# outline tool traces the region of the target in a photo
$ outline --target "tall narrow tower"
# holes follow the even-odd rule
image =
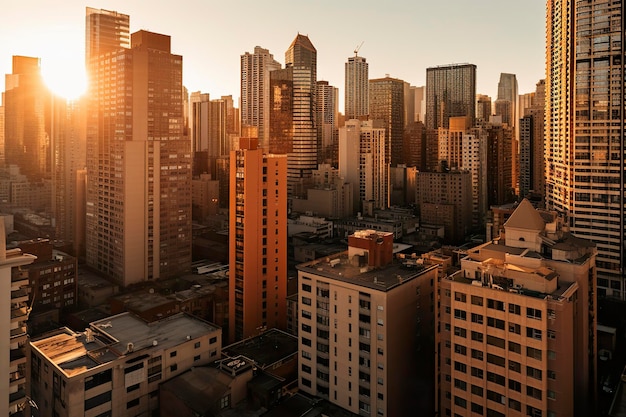
[[[123,48],[130,48],[130,42],[129,15],[107,10],[87,7],[86,12],[85,56],[86,63],[88,66],[91,59],[107,52],[111,52]]]
[[[369,115],[369,87],[368,64],[365,58],[357,55],[358,49],[356,49],[354,57],[349,57],[345,65],[345,116],[346,120],[355,119]]]
[[[146,280],[172,277],[189,269],[191,260],[191,152],[189,140],[184,136],[182,88],[182,56],[170,53],[170,36],[140,30],[131,36],[131,49],[121,49],[92,58],[90,62],[91,79],[89,88],[90,104],[87,132],[87,230],[86,253],[87,263],[124,286]]]
[[[387,162],[393,166],[404,163],[403,146],[404,119],[405,115],[404,106],[405,102],[404,97],[405,83],[401,80],[387,76],[386,78],[373,79],[369,81],[369,87],[370,91],[369,98],[370,102],[369,107],[369,118],[372,120],[378,120],[382,121],[385,131],[387,146]]]
[[[260,149],[269,150],[269,141],[270,133],[269,129],[270,93],[270,72],[281,68],[280,63],[274,59],[272,54],[266,49],[256,46],[252,54],[247,52],[241,56],[241,93],[240,97],[241,121],[241,125],[244,127],[252,126],[257,128]]]
[[[292,71],[293,88],[292,93],[292,126],[293,132],[292,151],[288,156],[288,186],[290,194],[300,194],[304,192],[304,183],[311,178],[313,170],[317,168],[317,158],[318,146],[316,125],[315,121],[316,113],[317,51],[307,36],[298,34],[285,53],[285,66]]]
[[[623,33],[625,29],[623,2],[608,3],[600,0],[566,2],[549,0],[547,6],[546,126],[546,206],[565,215],[574,234],[594,241],[597,245],[598,295],[626,299],[624,267],[625,261],[626,206],[624,202],[626,185],[626,164],[625,151],[626,119],[623,106],[626,96],[624,78],[626,74],[623,59]]]
[[[286,181],[287,159],[285,155],[263,154],[262,150],[257,148],[257,138],[240,138],[240,149],[230,153],[230,224],[229,243],[230,251],[229,336],[232,343],[257,334],[268,328],[276,328],[284,329],[286,325],[287,263],[287,185]]]

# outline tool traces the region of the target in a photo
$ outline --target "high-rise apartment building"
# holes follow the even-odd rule
[[[194,162],[193,173],[194,177],[204,173],[208,173],[215,177],[216,175],[216,161],[219,157],[224,156],[229,154],[230,150],[229,138],[227,130],[227,103],[224,99],[210,100],[208,94],[203,94],[198,92],[191,95],[191,136]]]
[[[316,126],[317,58],[317,51],[307,36],[298,34],[285,53],[285,67],[291,70],[293,83],[292,96],[292,126],[293,132],[291,153],[288,154],[287,165],[288,188],[291,195],[300,195],[304,193],[306,182],[311,178],[313,170],[317,168],[318,139]]]
[[[476,65],[470,64],[452,64],[448,65],[427,68],[426,73],[426,129],[436,129],[440,127],[449,127],[449,118],[457,116],[470,116],[470,125],[474,125],[476,110]]]
[[[0,386],[0,409],[10,415],[22,412],[30,406],[26,393],[27,361],[25,346],[28,342],[28,337],[26,324],[29,312],[27,288],[29,284],[28,273],[20,268],[31,263],[37,258],[32,255],[22,253],[20,249],[6,249],[6,232],[4,219],[0,219],[0,287],[3,298],[0,304],[2,311],[0,323],[0,330],[2,334],[3,346],[0,358],[0,371],[3,376]]]
[[[476,125],[481,125],[481,124],[489,122],[490,118],[492,114],[492,101],[490,96],[479,94],[477,95],[476,116]]]
[[[361,118],[369,114],[369,65],[364,57],[360,57],[355,53],[355,57],[349,57],[345,65],[345,90],[344,113],[346,120]]]
[[[541,80],[537,83],[536,90],[532,95],[532,99],[524,111],[519,123],[519,146],[520,150],[519,155],[519,177],[520,197],[526,197],[531,191],[535,194],[543,196],[545,192],[545,171],[544,148],[544,125],[545,103],[545,80]]]
[[[587,2],[564,2],[549,0],[547,6],[546,124],[546,207],[557,211],[567,218],[573,233],[577,236],[592,240],[597,244],[598,295],[626,299],[624,265],[626,261],[626,207],[623,200],[626,177],[624,150],[625,142],[624,112],[622,104],[625,99],[624,82],[624,67],[620,58],[623,45],[622,37],[625,27],[622,3],[595,0]]]
[[[241,92],[240,96],[241,126],[253,126],[257,128],[260,148],[267,152],[269,148],[269,143],[270,131],[269,126],[270,116],[269,114],[271,105],[270,98],[270,72],[281,68],[280,63],[274,59],[272,54],[266,49],[256,45],[253,53],[247,52],[241,56]]]
[[[122,48],[129,48],[131,43],[130,34],[130,20],[129,15],[107,10],[87,7],[86,12],[85,53],[86,66],[89,66],[90,60],[103,54],[108,52],[112,52]]]
[[[257,147],[257,138],[240,138],[240,149],[230,152],[230,186],[229,245],[230,249],[229,324],[229,340],[238,341],[257,334],[268,328],[286,329],[287,264],[287,156],[283,155],[264,154],[263,150]]]
[[[131,49],[120,49],[92,58],[89,65],[90,83],[88,92],[90,102],[87,132],[87,227],[86,254],[87,263],[123,286],[146,280],[172,277],[189,270],[191,259],[191,152],[189,140],[184,136],[182,88],[182,56],[170,53],[170,36],[140,30],[131,35]]]
[[[525,198],[504,225],[504,236],[469,250],[461,262],[461,270],[438,281],[440,301],[437,314],[437,410],[439,415],[540,416],[593,416],[593,401],[596,384],[595,358],[596,350],[596,305],[595,301],[596,251],[592,242],[572,236],[555,212],[538,211]]]
[[[393,233],[361,229],[348,237],[348,250],[326,257],[298,265],[299,327],[298,333],[300,354],[298,376],[298,386],[301,391],[323,398],[355,414],[386,416],[414,415],[418,407],[426,413],[432,400],[420,396],[427,391],[416,388],[431,381],[420,381],[419,376],[428,374],[420,358],[429,356],[426,340],[433,337],[432,298],[433,282],[437,280],[437,267],[410,266],[403,260],[393,258]]]
[[[338,89],[327,82],[329,81],[317,81],[317,95],[316,93],[317,104],[316,124],[318,132],[318,142],[319,146],[318,155],[318,162],[321,164],[329,164],[336,167],[338,163],[337,136],[338,100]]]
[[[51,174],[50,129],[50,112],[51,94],[45,85],[41,74],[39,58],[22,56],[12,56],[12,74],[7,74],[5,78],[4,108],[5,112],[5,159],[7,164],[16,165],[30,182],[40,182],[45,178],[49,179]]]
[[[495,103],[495,115],[500,116],[502,122],[509,126],[513,132],[513,137],[511,149],[512,173],[512,183],[515,190],[519,191],[519,173],[520,169],[519,162],[519,122],[520,114],[518,104],[518,86],[515,74],[501,73],[498,85],[498,94]]]
[[[85,97],[69,101],[55,96],[52,107],[51,146],[53,150],[52,155],[52,213],[54,217],[55,239],[71,246],[74,254],[84,256],[84,251],[79,242],[84,239],[84,227],[77,227],[85,222],[77,217],[85,211],[77,209],[84,201],[84,195],[81,191],[78,180],[80,175],[79,171],[85,169],[86,157],[86,109],[87,101]]]
[[[339,129],[339,177],[353,185],[353,208],[361,212],[366,211],[366,207],[371,206],[375,208],[384,209],[389,206],[389,178],[388,147],[384,127],[381,122],[372,120],[364,121],[353,119],[346,122],[344,126]]]
[[[404,108],[404,93],[405,85],[404,81],[387,76],[386,78],[373,79],[369,81],[369,120],[380,120],[384,125],[388,152],[387,157],[387,162],[394,166],[404,163],[403,148],[403,142],[404,120],[405,115]]]

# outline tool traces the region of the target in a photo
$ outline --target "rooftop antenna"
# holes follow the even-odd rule
[[[358,56],[358,52],[362,46],[364,42],[363,40],[354,50],[355,56]]]

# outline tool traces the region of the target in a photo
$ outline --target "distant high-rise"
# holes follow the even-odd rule
[[[130,48],[130,20],[129,15],[119,13],[115,11],[111,11],[86,7],[85,56],[86,64],[89,65],[90,59],[101,55],[108,52],[112,52],[122,48]]]
[[[518,105],[518,85],[515,74],[501,73],[498,85],[498,95],[495,104],[495,115],[501,116],[502,123],[507,124],[513,130],[513,138],[511,150],[512,152],[512,185],[518,192],[519,188],[519,121],[520,115]]]
[[[519,122],[520,123],[519,130],[520,134],[519,139],[520,152],[519,157],[519,184],[520,190],[519,194],[520,198],[526,197],[532,190],[535,194],[543,196],[545,193],[545,171],[544,148],[544,125],[545,103],[545,80],[541,80],[537,84],[536,90],[533,94],[532,102],[525,111]]]
[[[389,178],[388,149],[384,127],[380,121],[362,121],[353,119],[346,122],[344,126],[339,129],[339,177],[344,178],[346,182],[351,183],[354,191],[353,196],[353,209],[363,212],[369,204],[378,209],[389,208]]]
[[[270,108],[270,72],[281,68],[280,63],[274,59],[272,54],[266,49],[256,46],[252,54],[247,52],[241,56],[241,92],[240,96],[241,126],[252,126],[257,128],[258,135],[260,143],[260,147],[266,151],[269,149],[269,139],[270,135],[269,124],[270,118],[269,114]]]
[[[209,94],[203,94],[199,93],[192,93],[191,108],[191,123],[192,129],[191,134],[193,154],[194,161],[193,166],[193,173],[194,177],[204,173],[211,174],[215,179],[216,175],[216,161],[219,157],[228,155],[230,151],[230,147],[228,143],[227,126],[227,116],[226,101],[222,99],[212,100],[209,99]]]
[[[319,145],[318,158],[318,162],[337,166],[337,127],[338,105],[338,89],[327,82],[329,81],[317,81],[317,107],[316,124],[318,132],[318,141]]]
[[[623,2],[608,2],[598,0],[569,2],[550,0],[547,4],[547,21],[546,116],[546,155],[546,208],[556,210],[567,218],[572,232],[576,235],[594,241],[598,249],[598,295],[626,299],[625,275],[626,253],[626,206],[623,201],[626,176],[624,151],[626,132],[624,106],[626,95],[624,78],[626,74],[623,61],[623,34],[626,27],[624,19]]]
[[[35,57],[13,56],[12,65],[12,74],[7,74],[5,78],[6,90],[4,97],[5,111],[5,159],[7,164],[16,165],[25,176],[31,181],[37,182],[50,177],[51,170],[50,147],[50,108],[51,96],[43,81],[40,69],[40,59]]]
[[[303,183],[312,176],[312,171],[317,168],[317,153],[318,149],[316,124],[316,109],[317,53],[308,36],[298,34],[288,49],[285,54],[285,67],[292,69],[293,79],[292,101],[293,135],[293,144],[292,153],[288,155],[288,172],[289,190],[291,194],[304,192]]]
[[[404,96],[405,82],[388,76],[384,78],[374,79],[369,81],[370,91],[369,118],[372,120],[381,120],[385,129],[387,147],[389,151],[387,155],[387,162],[394,166],[398,164],[403,164],[405,159],[403,153],[403,141],[404,119],[405,115],[404,106]]]
[[[350,56],[345,64],[345,100],[344,104],[345,108],[344,112],[346,120],[360,118],[369,114],[369,85],[368,64],[365,58],[355,54],[354,58]]]
[[[182,56],[170,53],[170,36],[140,30],[131,36],[131,49],[121,49],[92,58],[89,67],[90,76],[89,94],[90,104],[87,131],[87,227],[86,256],[88,265],[102,272],[123,286],[142,281],[176,276],[189,270],[191,259],[191,156],[190,141],[184,136],[182,86]],[[133,92],[129,94],[118,95],[119,91]],[[110,100],[111,96],[118,96],[118,100]]]
[[[476,65],[470,64],[452,64],[448,65],[427,68],[426,73],[426,129],[436,129],[440,127],[449,128],[449,118],[457,116],[470,116],[470,125],[474,125],[476,101]]]
[[[287,266],[287,186],[286,179],[287,163],[285,155],[264,154],[262,150],[257,148],[257,138],[241,138],[240,149],[230,152],[230,229],[229,238],[230,256],[229,337],[231,341],[238,341],[262,332],[268,328],[286,328]]]
[[[488,123],[492,114],[492,101],[490,96],[479,94],[477,95],[476,118],[476,124],[479,125],[484,123]]]

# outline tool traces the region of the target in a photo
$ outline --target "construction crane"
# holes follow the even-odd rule
[[[354,50],[355,56],[358,56],[358,52],[362,46],[364,42],[363,40]]]

